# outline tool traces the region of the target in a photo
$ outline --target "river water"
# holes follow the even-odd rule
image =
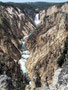
[[[23,54],[22,54],[21,58],[18,63],[19,63],[22,73],[22,75],[24,75],[27,80],[30,81],[30,79],[28,77],[27,72],[26,63],[30,55],[30,51],[26,48],[26,42],[25,42],[28,38],[32,33],[33,33],[34,29],[30,34],[25,36],[21,39],[22,47]],[[39,14],[36,14],[35,19],[34,21],[36,26],[38,26],[40,23]]]
[[[28,77],[27,72],[26,63],[30,55],[30,53],[28,49],[26,48],[26,44],[25,40],[27,39],[29,35],[24,36],[21,40],[22,44],[22,49],[23,53],[20,60],[19,61],[20,66],[22,73],[25,77],[28,81],[29,80]]]

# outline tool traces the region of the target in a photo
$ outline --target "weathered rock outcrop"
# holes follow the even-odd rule
[[[11,78],[6,75],[1,75],[0,78],[0,90],[16,90],[12,82]]]
[[[3,51],[3,52],[8,54],[9,52],[9,54],[13,59],[18,60],[20,57],[20,52],[21,54],[20,49],[20,40],[23,36],[24,35],[28,33],[32,30],[34,29],[34,27],[28,19],[27,20],[24,14],[20,9],[16,8],[16,10],[12,7],[8,7],[6,8],[2,6],[0,6],[0,11],[1,9],[0,16],[0,41],[1,45],[0,43],[0,49],[4,50]]]
[[[41,79],[40,82],[44,82],[45,81],[49,84],[53,83],[52,82],[53,76],[54,76],[54,72],[57,70],[58,66],[57,62],[59,57],[60,57],[62,52],[63,52],[64,45],[66,38],[68,35],[68,23],[67,25],[68,19],[68,15],[65,11],[65,13],[61,11],[58,11],[54,13],[50,15],[48,15],[50,16],[46,18],[45,24],[36,30],[29,38],[27,42],[28,44],[27,46],[30,50],[30,57],[27,63],[28,74],[31,79],[31,80],[35,80],[37,78],[36,75],[38,72],[38,77],[42,78]],[[46,90],[44,89],[38,89],[41,90]],[[48,90],[50,89],[45,89]],[[50,90],[52,90],[51,88]]]
[[[13,79],[16,86],[18,90],[19,87],[20,89],[21,90],[21,86],[22,88],[26,85],[22,84],[26,81],[24,77],[22,77],[19,65],[18,66],[18,61],[20,58],[22,53],[21,48],[21,38],[25,35],[26,35],[32,31],[32,30],[36,28],[34,26],[20,9],[16,7],[16,8],[9,6],[10,7],[6,6],[8,7],[2,6],[0,6],[0,75],[5,74],[12,78],[12,81]]]
[[[40,11],[40,20],[43,25],[44,22],[44,18],[46,14],[45,10],[41,10],[43,11]]]
[[[48,16],[58,11],[58,9],[56,5],[55,5],[51,7],[47,10],[47,16]]]
[[[68,3],[64,4],[61,8],[61,11],[67,13],[68,13]]]

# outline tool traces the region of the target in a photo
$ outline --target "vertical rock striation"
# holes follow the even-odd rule
[[[61,54],[63,51],[65,41],[68,35],[68,23],[67,25],[68,19],[68,15],[66,11],[64,12],[62,11],[58,11],[52,14],[47,17],[44,25],[39,28],[31,35],[27,41],[28,46],[27,44],[27,46],[30,50],[30,57],[27,63],[28,74],[32,81],[34,76],[35,78],[36,73],[39,73],[39,75],[41,79],[40,83],[41,82],[42,84],[45,80],[48,84],[49,86],[52,82],[53,76],[54,76],[54,72],[58,69],[58,65],[57,63],[58,59],[61,55]],[[44,89],[39,89],[42,90],[46,90]],[[53,88],[55,89],[54,86]],[[45,89],[48,90],[50,89]],[[51,88],[50,90],[52,90]],[[58,79],[58,76],[57,77]]]

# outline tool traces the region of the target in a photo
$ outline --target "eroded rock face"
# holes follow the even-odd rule
[[[24,35],[25,35],[30,32],[30,31],[34,29],[34,26],[30,23],[32,22],[28,21],[28,18],[27,20],[24,14],[21,10],[16,8],[15,10],[13,7],[8,7],[6,8],[2,6],[0,6],[1,11],[0,14],[0,49],[2,49],[4,53],[6,53],[10,55],[14,60],[19,60],[21,53],[20,49],[21,45],[20,47],[21,41],[20,40],[23,36]]]
[[[68,90],[68,65],[64,66],[64,67],[61,71],[58,77],[58,81],[57,85],[58,83],[60,87],[58,87],[59,89],[60,90],[61,87],[61,90],[62,90],[62,88],[64,89],[63,90],[67,88]],[[64,87],[62,87],[62,86],[63,86]]]
[[[58,11],[58,10],[57,6],[54,6],[50,7],[47,11],[47,16],[48,16]]]
[[[43,11],[40,11],[40,20],[43,25],[44,22],[44,18],[46,14],[45,10],[41,10]]]
[[[27,19],[29,18],[26,18],[25,14],[18,8],[14,8],[10,6],[9,7],[1,6],[0,7],[0,75],[5,74],[9,76],[14,82],[17,89],[16,90],[18,89],[21,90],[22,87],[23,89],[24,90],[25,84],[26,83],[27,83],[26,79],[21,74],[20,66],[18,65],[18,61],[20,58],[22,53],[21,48],[21,38],[25,35],[26,35],[35,28],[32,23]]]
[[[68,88],[68,73],[67,75],[68,71],[68,66],[63,67],[65,68],[60,68],[56,70],[53,77],[52,82],[49,86],[47,82],[45,82],[41,85],[43,86],[37,88],[36,86],[35,89],[36,90],[67,90]]]
[[[12,82],[11,78],[6,75],[1,75],[0,78],[0,90],[16,90]]]
[[[61,12],[58,12],[54,13],[47,18],[44,26],[42,26],[30,36],[27,42],[28,44],[27,46],[30,50],[30,57],[27,63],[28,74],[31,79],[32,80],[35,75],[36,72],[39,72],[39,76],[41,77],[41,82],[44,82],[45,80],[50,84],[54,74],[55,70],[58,68],[57,61],[60,56],[64,46],[64,43],[68,34],[67,29],[68,31],[67,25],[68,27],[67,23],[68,19],[67,16],[68,18],[68,14]]]
[[[67,13],[68,13],[68,3],[64,4],[61,8],[61,11]]]

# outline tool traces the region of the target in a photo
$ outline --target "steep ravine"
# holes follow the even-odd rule
[[[29,32],[31,33],[25,36],[21,39],[22,46],[22,50],[23,54],[22,54],[21,58],[18,63],[19,64],[22,71],[22,75],[24,75],[24,76],[29,83],[31,83],[31,81],[28,76],[28,72],[27,74],[28,69],[26,67],[27,60],[28,60],[30,55],[30,51],[26,48],[27,44],[26,40],[31,36],[29,35],[33,35],[31,34],[36,30],[31,31],[33,32]],[[40,19],[39,18],[39,14],[36,14],[35,18],[34,22],[35,20],[35,25],[38,27],[41,23]]]
[[[45,20],[44,20],[42,25],[38,26],[35,27],[34,23],[31,22],[25,14],[27,11],[25,13],[23,12],[18,8],[17,7],[15,8],[11,6],[8,6],[6,7],[2,5],[1,7],[0,5],[0,79],[0,89],[11,90],[63,90],[68,89],[68,50],[67,52],[68,46],[68,37],[67,39],[68,33],[68,4],[65,4],[57,10],[56,6],[51,7],[52,13],[50,13],[48,9],[45,14],[45,12],[44,11]],[[37,26],[38,25],[41,23],[38,16],[39,16],[40,14],[39,12],[39,15],[37,14],[35,18],[36,18],[35,22]],[[31,17],[30,14],[27,16]],[[60,63],[63,61],[63,62],[61,65]],[[32,82],[29,84],[30,80]],[[29,13],[30,9],[27,14]],[[61,67],[61,68],[59,67],[60,65]],[[26,10],[28,10],[27,8]],[[36,21],[37,19],[37,23]],[[62,58],[63,56],[63,60]],[[50,14],[47,14],[48,13]],[[9,87],[11,88],[8,88]]]

